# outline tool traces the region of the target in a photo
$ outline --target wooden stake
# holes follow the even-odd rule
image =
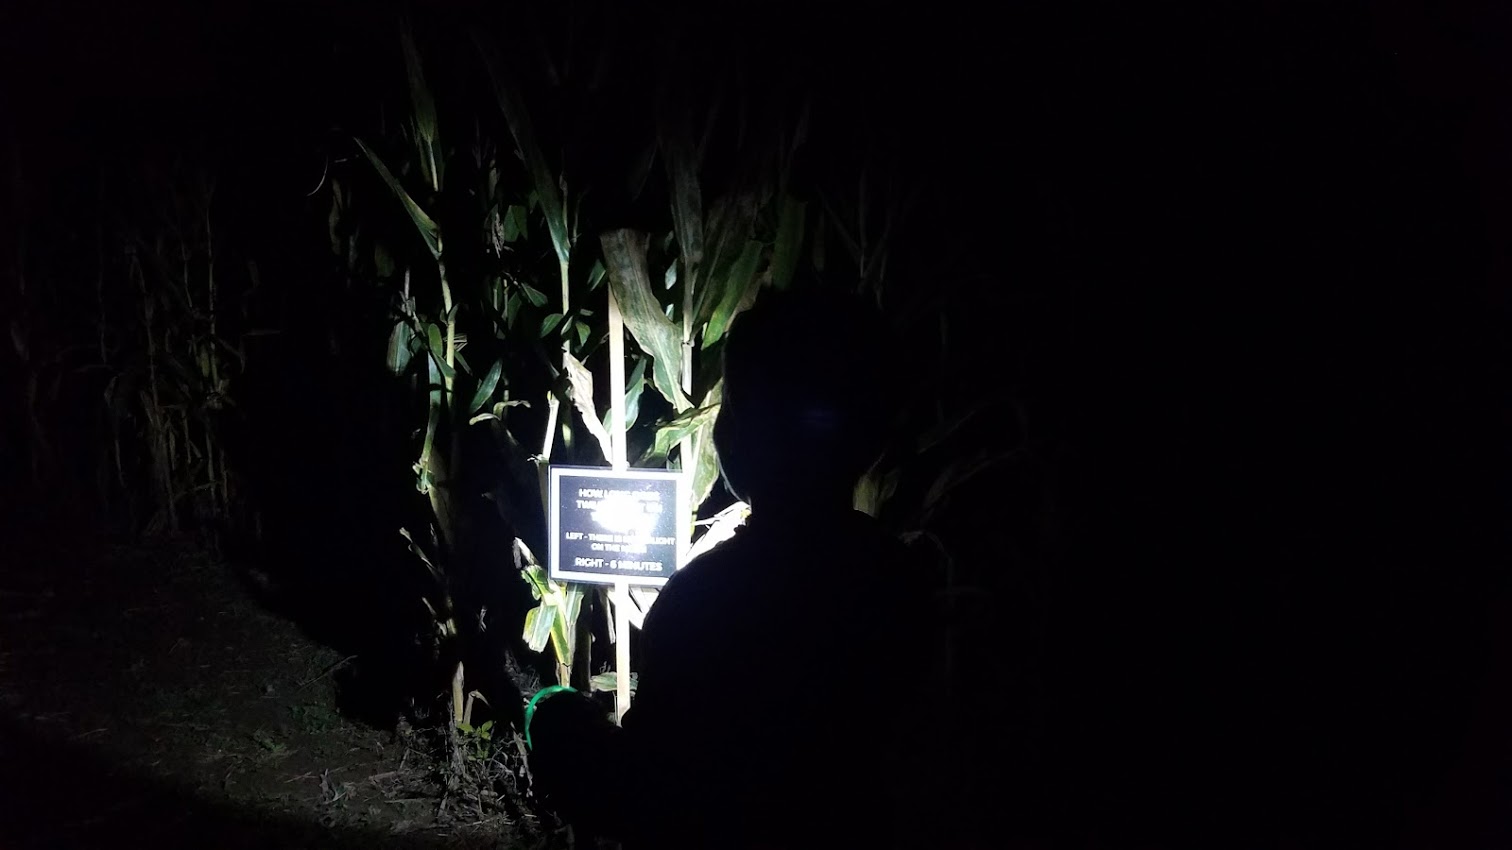
[[[611,400],[610,431],[612,452],[611,465],[616,470],[627,470],[626,420],[625,397],[626,391],[623,319],[612,287],[606,287],[608,295]],[[616,722],[621,722],[631,702],[630,682],[631,664],[629,645],[631,599],[628,581],[616,580],[613,589],[614,630],[616,647]]]
[[[629,594],[629,583],[622,579],[615,582],[614,589],[614,599],[616,650],[616,723],[621,722],[631,703],[631,666],[629,640],[630,628],[629,606],[633,604]]]
[[[623,319],[612,287],[606,287],[609,291],[608,300],[611,400],[610,430],[612,450],[611,465],[616,470],[628,469],[626,438],[626,418],[625,399],[626,389]]]

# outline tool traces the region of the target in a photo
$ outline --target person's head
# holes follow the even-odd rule
[[[883,364],[891,349],[882,320],[860,300],[839,293],[812,290],[765,292],[752,308],[736,318],[725,344],[722,405],[715,427],[715,441],[722,471],[730,491],[759,509],[761,505],[786,503],[829,507],[847,505],[856,482],[881,452],[894,405],[882,389],[889,369]]]

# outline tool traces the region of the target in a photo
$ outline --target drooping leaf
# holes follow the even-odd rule
[[[899,469],[877,466],[868,471],[858,482],[853,493],[853,508],[876,518],[882,509],[895,493],[899,479]]]
[[[452,366],[447,364],[445,356],[445,348],[440,328],[436,324],[432,323],[427,326],[427,335],[432,359],[438,368],[443,378],[450,379],[455,378],[455,371]]]
[[[598,440],[605,459],[613,457],[611,437],[602,424],[594,406],[592,374],[584,365],[569,353],[564,351],[562,355],[564,365],[568,373],[570,392],[573,403],[593,436]]]
[[[411,357],[414,332],[406,318],[396,321],[391,331],[388,343],[386,361],[390,373],[396,376],[401,376],[407,371]]]
[[[522,280],[516,280],[515,282],[525,294],[526,297],[532,305],[537,308],[543,307],[547,302],[548,298],[545,294],[531,286],[530,284]]]
[[[583,597],[583,587],[575,582],[566,585],[562,590],[557,615],[551,629],[553,646],[559,663],[570,669],[573,660],[575,647],[575,630]]]
[[[761,243],[751,239],[731,268],[722,284],[723,292],[719,302],[714,308],[704,332],[701,348],[705,351],[720,340],[728,329],[735,316],[754,301],[754,291],[759,285],[756,268],[760,258],[762,247]]]
[[[656,430],[653,444],[642,458],[639,465],[659,465],[664,464],[672,447],[686,438],[694,435],[702,428],[711,425],[718,413],[719,404],[715,403],[707,407],[692,408],[662,424]]]
[[[557,607],[547,602],[527,611],[524,627],[524,638],[532,651],[542,652],[551,638],[557,614]]]
[[[419,56],[409,27],[405,26],[400,29],[411,98],[416,141],[423,175],[433,191],[439,191],[442,184],[444,158],[439,151],[438,128],[434,99],[430,90],[426,84]]]
[[[618,681],[616,672],[608,672],[593,676],[590,680],[591,689],[595,691],[612,692],[617,690]],[[638,674],[632,671],[628,673],[630,680],[630,689],[633,694],[636,690],[638,683]]]
[[[694,434],[694,460],[692,472],[692,502],[695,512],[708,497],[720,473],[714,441],[714,417],[708,417]],[[722,378],[707,393],[700,409],[707,410],[714,409],[716,414],[722,398]]]
[[[627,382],[625,393],[625,428],[627,432],[633,427],[638,417],[640,398],[645,385],[646,358],[642,358],[637,361]],[[612,424],[609,420],[611,411],[605,411],[603,419],[603,424],[606,430],[612,432]]]
[[[546,316],[543,320],[540,329],[540,337],[544,338],[550,335],[564,319],[564,314],[557,311]]]
[[[523,101],[497,50],[485,42],[481,34],[475,31],[475,43],[483,57],[500,108],[504,115],[519,152],[531,177],[533,187],[547,222],[559,262],[567,263],[570,253],[570,237],[566,212],[556,179],[548,165],[534,134],[533,126]]]
[[[502,236],[505,242],[511,243],[523,238],[528,238],[527,214],[524,207],[518,204],[508,205],[502,219]]]
[[[375,152],[360,139],[356,139],[356,143],[366,155],[381,178],[404,206],[433,256],[440,259],[442,252],[442,244],[439,226],[414,200]]]
[[[646,266],[647,234],[627,229],[603,232],[601,241],[611,287],[618,302],[626,327],[642,350],[652,358],[652,383],[679,413],[692,406],[680,386],[683,360],[680,331],[666,315],[651,289]]]
[[[742,501],[736,501],[708,520],[703,520],[698,524],[707,524],[708,528],[690,548],[687,556],[689,562],[733,536],[740,526],[744,524],[750,512],[750,506]]]
[[[587,323],[580,321],[575,321],[574,324],[576,329],[578,340],[578,344],[580,348],[585,345],[591,333],[591,328]]]
[[[693,140],[687,110],[668,111],[660,123],[659,142],[670,185],[673,222],[679,249],[685,286],[694,287],[699,280],[698,272],[704,259],[704,220],[701,191],[698,176],[698,153]]]
[[[760,205],[756,191],[749,190],[728,193],[715,204],[709,214],[705,228],[705,256],[696,298],[693,324],[700,328],[708,322],[716,305],[726,297],[728,287],[738,283],[731,278],[737,264],[743,261],[749,242],[754,238],[756,221]],[[752,260],[753,267],[760,254],[758,246],[757,256]]]
[[[524,299],[515,293],[510,291],[505,297],[505,301],[504,320],[506,328],[512,328],[521,305]]]
[[[497,386],[502,373],[502,359],[495,362],[478,386],[478,387],[468,407],[469,415],[475,414],[488,402]]]

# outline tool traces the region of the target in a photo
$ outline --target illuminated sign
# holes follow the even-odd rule
[[[624,582],[647,585],[663,585],[684,562],[691,530],[690,490],[687,478],[679,470],[617,470],[601,468],[551,466],[550,471],[550,576],[555,579],[601,583]]]

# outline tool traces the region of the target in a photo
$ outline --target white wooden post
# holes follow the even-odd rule
[[[626,438],[624,326],[622,316],[611,286],[607,285],[610,357],[611,409],[610,413],[611,465],[616,470],[628,469]],[[630,624],[629,607],[634,604],[630,597],[628,581],[619,579],[614,582],[612,605],[615,617],[616,667],[616,722],[621,721],[629,707],[631,698],[630,683],[631,665],[629,643]]]

